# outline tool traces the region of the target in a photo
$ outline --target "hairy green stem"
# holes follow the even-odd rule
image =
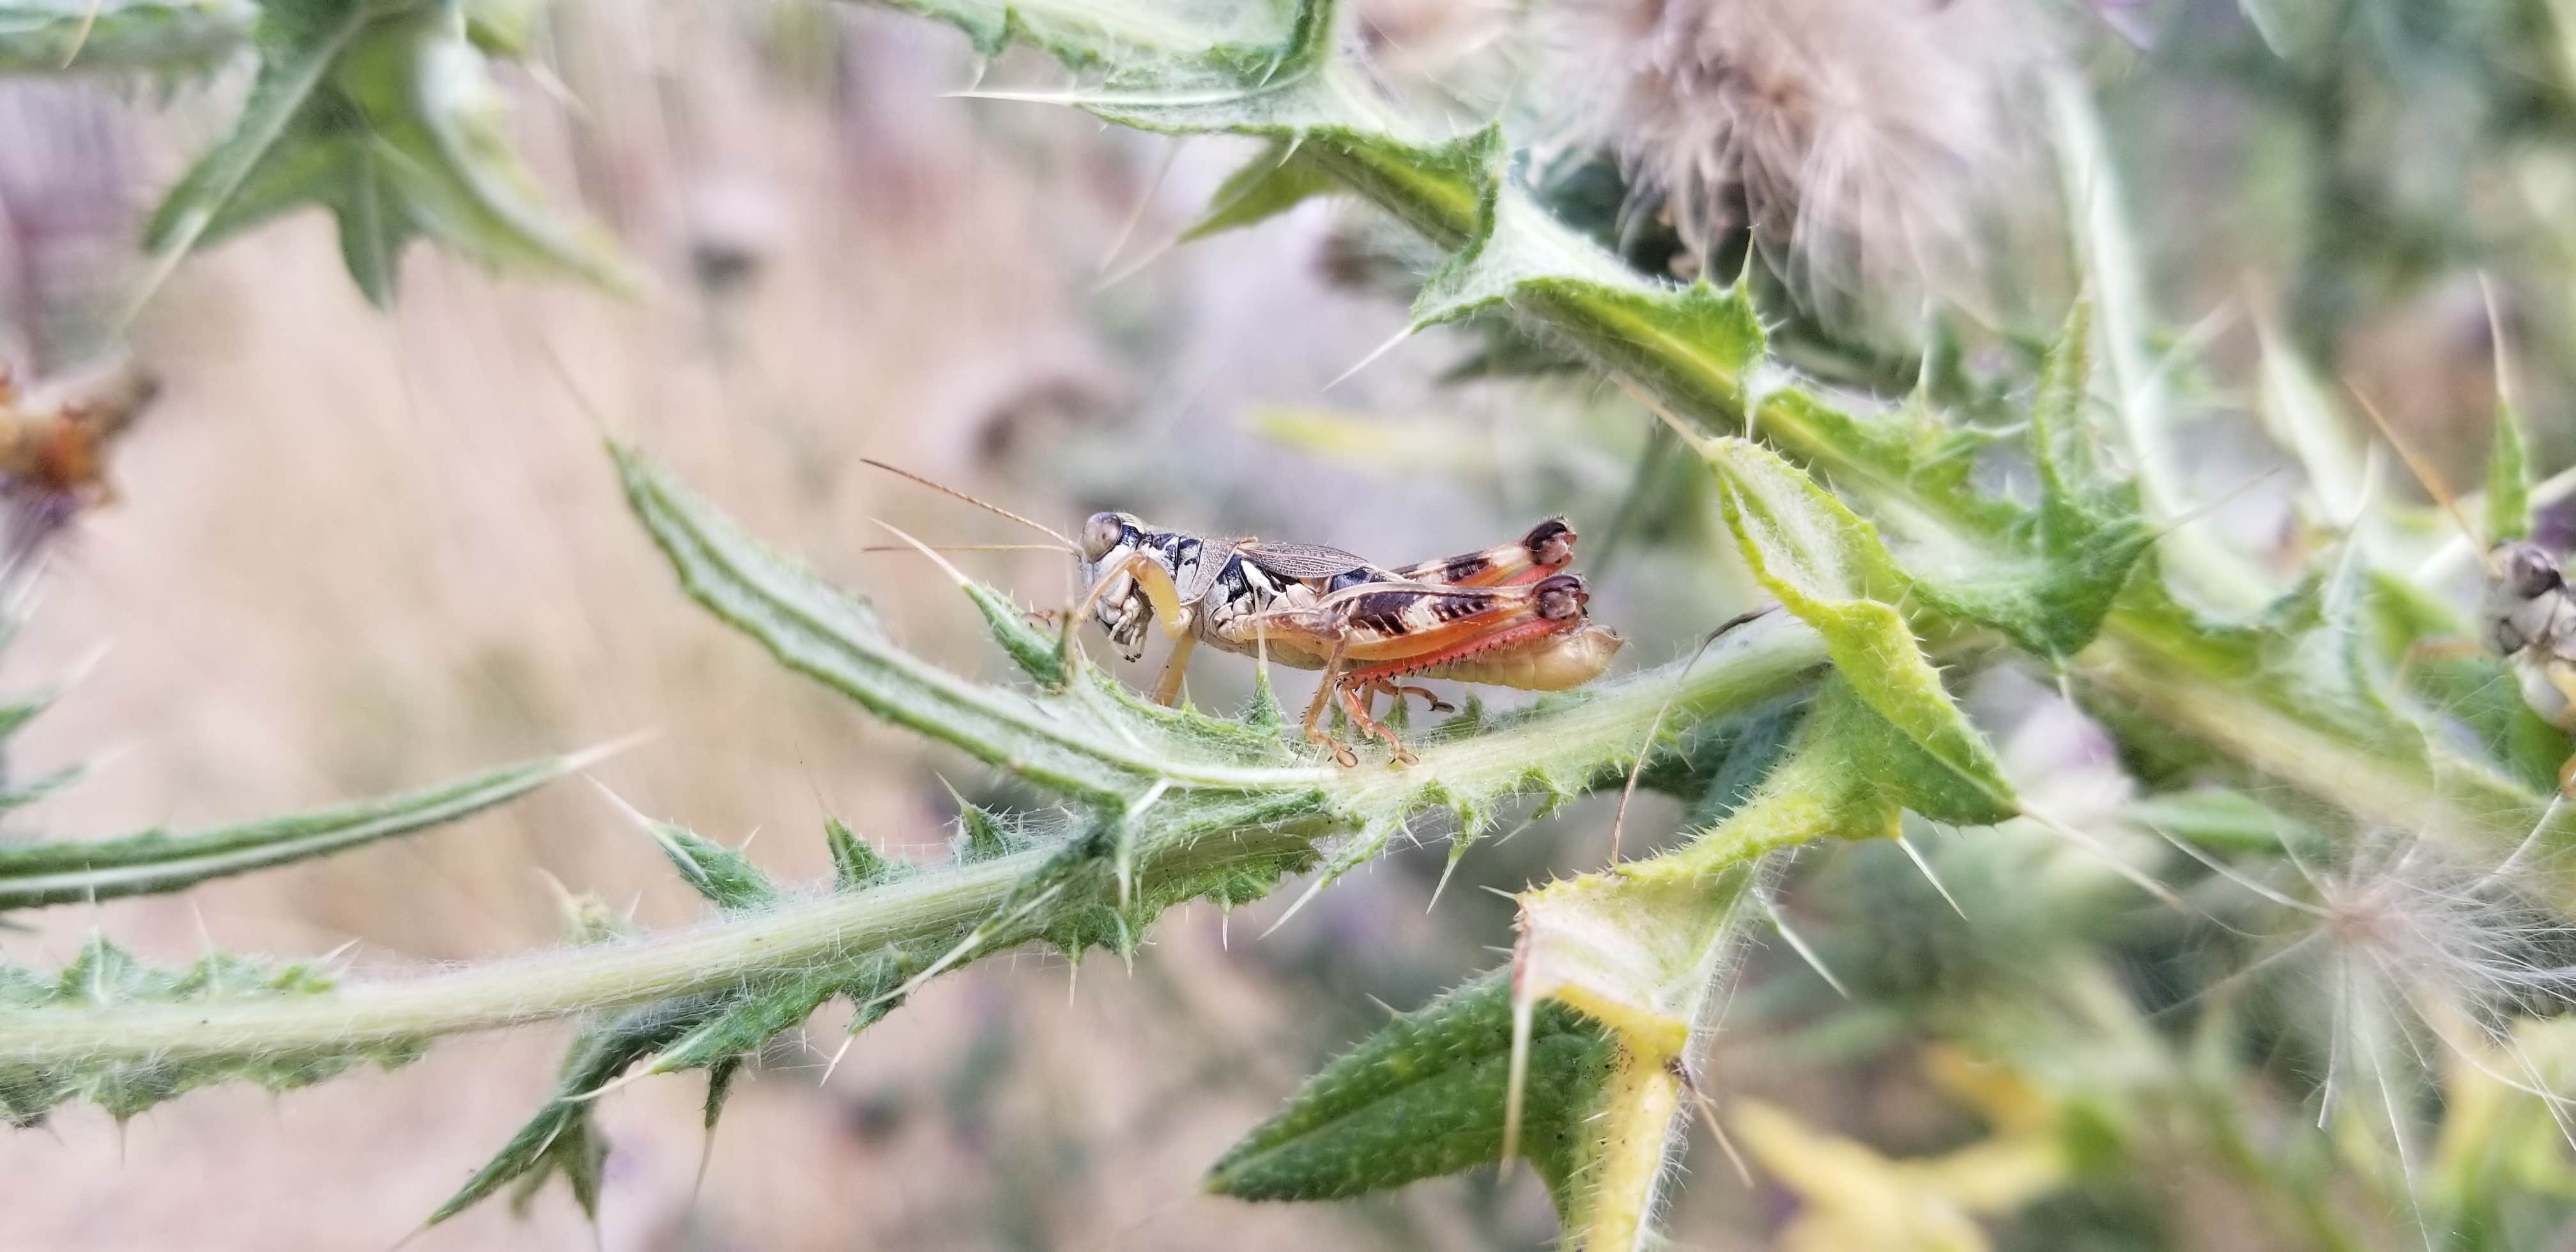
[[[350,981],[325,994],[0,1010],[0,1072],[100,1063],[120,1058],[175,1062],[398,1044],[700,993],[860,957],[891,944],[959,938],[985,926],[974,956],[1037,938],[1045,920],[1078,905],[1117,899],[1119,886],[1096,876],[1073,881],[1023,919],[1008,916],[1066,847],[1058,843],[973,862],[932,868],[887,883],[611,945],[572,948],[419,978]],[[1277,866],[1320,841],[1449,797],[1507,794],[1538,761],[1587,767],[1578,783],[1642,750],[1661,710],[1667,732],[1787,694],[1810,680],[1824,664],[1823,641],[1802,622],[1777,614],[1745,625],[1703,653],[1505,721],[1489,731],[1426,747],[1414,767],[1328,772],[1321,787],[1297,776],[1268,794],[1215,795],[1174,790],[1133,818],[1135,891],[1149,899],[1160,884],[1201,881],[1230,867]]]
[[[333,995],[170,1005],[144,1003],[90,1011],[56,1009],[0,1015],[0,1067],[58,1065],[110,1057],[183,1060],[393,1043],[506,1026],[729,987],[750,974],[816,965],[891,943],[958,934],[995,911],[1020,881],[1044,865],[1054,851],[1043,847],[849,894],[814,898],[755,916],[715,922],[622,944],[562,949],[534,957],[423,977],[344,983]],[[1147,873],[1178,873],[1291,849],[1312,833],[1282,829],[1253,831],[1232,839],[1203,838]]]

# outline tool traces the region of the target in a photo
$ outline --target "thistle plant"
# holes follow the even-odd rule
[[[1234,910],[1304,875],[1309,897],[1423,827],[1450,831],[1455,862],[1509,809],[1547,814],[1585,793],[1669,792],[1690,818],[1664,850],[1520,891],[1510,959],[1357,1042],[1209,1167],[1209,1189],[1248,1200],[1332,1200],[1495,1165],[1535,1169],[1570,1248],[1657,1247],[1694,1124],[1798,1198],[1786,1245],[1968,1248],[2074,1192],[2181,1247],[2210,1243],[2129,1179],[2220,1160],[2265,1235],[2286,1246],[2522,1247],[2568,1220],[2564,920],[2576,907],[2558,779],[2576,746],[2470,638],[2475,557],[2375,479],[2379,459],[2293,344],[2268,338],[2259,378],[2279,458],[2297,470],[2284,541],[2248,544],[2207,524],[2173,360],[2152,314],[2092,96],[2043,31],[1985,61],[1915,67],[1962,121],[1921,135],[1820,92],[1798,117],[1762,117],[1729,68],[1850,20],[1856,6],[1675,5],[1590,101],[1544,75],[1469,126],[1397,89],[1332,0],[1207,8],[1139,0],[901,1],[993,57],[1025,45],[1062,66],[1064,84],[982,94],[1067,107],[1152,133],[1248,137],[1250,154],[1188,234],[1253,228],[1317,196],[1360,202],[1442,258],[1413,294],[1410,335],[1458,325],[1601,383],[1691,469],[1718,536],[1702,567],[1745,571],[1765,598],[1745,620],[1633,672],[1503,714],[1476,706],[1416,737],[1419,761],[1340,768],[1286,730],[1267,672],[1236,714],[1144,702],[1005,590],[953,577],[1018,677],[978,682],[909,652],[870,606],[742,529],[635,446],[610,448],[631,509],[693,600],[791,669],[1047,798],[1048,808],[961,811],[947,858],[904,861],[829,820],[830,881],[782,885],[743,853],[631,808],[625,817],[712,911],[695,926],[634,933],[601,906],[576,907],[565,947],[493,964],[365,980],[216,953],[185,972],[141,967],[102,937],[62,971],[8,970],[0,1013],[0,1101],[24,1123],[76,1099],[128,1116],[210,1082],[306,1086],[363,1063],[397,1065],[450,1036],[568,1017],[577,1031],[548,1100],[427,1221],[558,1176],[591,1209],[611,1146],[590,1115],[603,1092],[657,1074],[704,1069],[709,1125],[764,1044],[839,999],[863,1032],[937,976],[1032,945],[1133,959],[1159,917],[1192,901]],[[333,210],[352,277],[383,304],[408,239],[628,287],[628,266],[538,203],[493,130],[484,60],[526,51],[513,15],[461,6],[296,1],[240,16],[110,4],[66,53],[58,23],[0,34],[0,63],[174,69],[241,39],[261,62],[243,117],[164,202],[149,243],[163,263],[300,203]],[[1979,212],[1958,168],[2028,144],[2057,167],[2070,293],[2050,326],[1985,333],[1988,365],[1965,364],[1969,319],[1944,315],[1895,353],[1860,351],[1784,249],[1910,248]],[[1717,1089],[1739,997],[1765,1026],[1828,1017],[1815,988],[1902,1021],[1905,1065],[1983,1129],[1938,1151],[1898,1153]],[[581,765],[562,757],[392,801],[242,830],[0,849],[0,901],[27,906],[168,889],[440,821]],[[2522,412],[2496,412],[2477,540],[2531,533],[2537,497]],[[1962,693],[2010,678],[2061,719],[2002,744]],[[1567,143],[1620,169],[1623,224],[1582,213],[1557,159]],[[1549,17],[1607,41],[1636,7],[1582,1]],[[1688,265],[1641,266],[1634,223],[1661,214]],[[1791,915],[1807,899],[1858,906],[1808,944]],[[1964,931],[1890,927],[1928,891]],[[2047,125],[2010,135],[1989,89],[2011,91]],[[1922,878],[1872,879],[1867,856],[1889,844]],[[1765,962],[1768,937],[1817,968],[1813,986]],[[2095,760],[2047,750],[2075,724],[2100,740]],[[1850,89],[1856,61],[1825,61],[1816,82]],[[1887,288],[1866,264],[1836,280]]]

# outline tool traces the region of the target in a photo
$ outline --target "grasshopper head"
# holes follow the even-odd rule
[[[1091,516],[1085,525],[1082,542],[1082,557],[1087,566],[1097,568],[1134,533],[1136,519],[1126,514],[1104,511]]]
[[[2511,539],[2494,547],[2488,559],[2492,574],[2480,609],[2488,644],[2500,654],[2511,656],[2537,644],[2550,643],[2569,630],[2576,630],[2576,603],[2571,603],[2557,557],[2538,544]]]
[[[1542,580],[1534,586],[1534,601],[1541,617],[1551,620],[1560,620],[1582,617],[1588,602],[1588,591],[1579,575],[1559,574]]]
[[[1117,573],[1105,587],[1098,584],[1108,571],[1144,545],[1140,520],[1130,514],[1103,511],[1088,518],[1082,533],[1080,570],[1083,583],[1096,587],[1091,616],[1130,661],[1141,654],[1145,628],[1152,609],[1142,589],[1131,576]]]
[[[1571,562],[1577,534],[1564,517],[1560,516],[1541,522],[1528,533],[1522,541],[1534,564],[1543,569],[1559,569]]]

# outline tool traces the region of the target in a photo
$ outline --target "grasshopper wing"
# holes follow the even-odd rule
[[[1240,555],[1262,567],[1265,571],[1291,580],[1328,579],[1354,571],[1362,571],[1371,582],[1392,577],[1357,555],[1328,546],[1289,542],[1255,541],[1238,549]]]

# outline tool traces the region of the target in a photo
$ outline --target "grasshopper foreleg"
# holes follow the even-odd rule
[[[1176,641],[1174,650],[1158,680],[1154,694],[1155,701],[1169,706],[1177,696],[1185,667],[1196,638],[1193,631],[1197,618],[1196,608],[1184,601],[1168,570],[1141,551],[1109,566],[1063,619],[1069,624],[1083,620],[1123,580],[1129,580],[1133,589],[1109,633],[1130,661],[1142,656],[1142,621],[1133,616],[1135,595],[1140,594],[1166,636]]]

